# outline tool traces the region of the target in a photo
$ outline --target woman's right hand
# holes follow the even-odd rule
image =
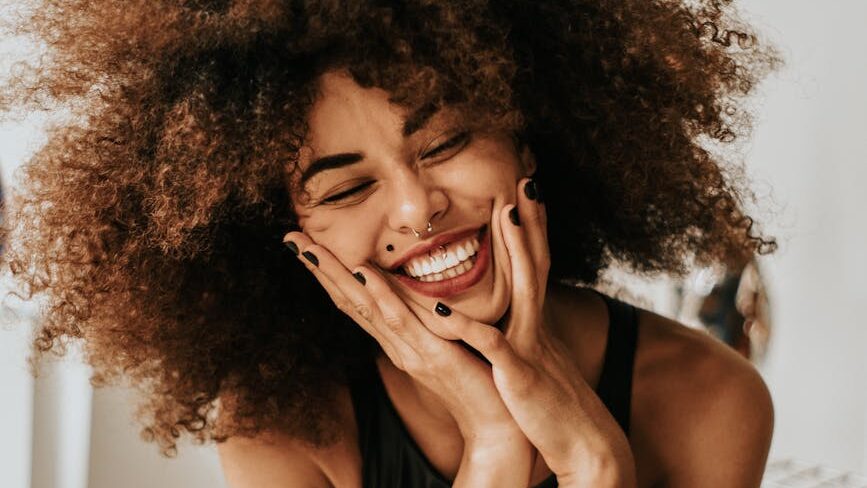
[[[457,313],[452,313],[446,321],[434,312],[436,301],[432,300],[428,307],[401,299],[378,270],[365,266],[357,268],[363,278],[355,276],[325,248],[315,243],[303,232],[291,232],[285,236],[284,242],[292,241],[299,251],[299,258],[323,286],[337,307],[349,316],[377,341],[392,363],[435,394],[454,418],[465,441],[464,455],[498,458],[505,457],[517,465],[527,464],[527,477],[535,456],[535,451],[506,408],[494,384],[491,367],[464,348],[459,341],[446,340],[439,336],[454,336],[454,329],[471,320]],[[529,462],[521,464],[520,457]]]

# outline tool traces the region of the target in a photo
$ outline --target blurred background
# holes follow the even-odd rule
[[[751,101],[756,115],[753,137],[741,143],[760,210],[753,213],[766,232],[779,238],[780,250],[743,270],[700,269],[685,279],[639,279],[622,270],[612,270],[607,277],[608,287],[644,306],[709,331],[751,358],[766,380],[774,399],[776,412],[775,433],[764,486],[867,486],[867,329],[862,308],[867,300],[867,219],[861,213],[867,206],[867,93],[867,41],[862,35],[867,13],[866,1],[744,0],[738,3],[746,19],[779,48],[787,64],[762,84]],[[6,296],[7,282],[0,280],[0,488],[151,488],[208,488],[225,486],[213,446],[181,445],[177,459],[161,458],[155,446],[142,441],[132,420],[135,398],[124,388],[92,390],[88,382],[89,372],[74,349],[63,361],[45,361],[38,379],[29,375],[26,364],[32,328],[38,321],[38,305]],[[0,125],[0,174],[6,195],[16,190],[15,169],[44,142],[44,118],[25,114],[21,120]],[[31,54],[34,47],[17,38],[0,38],[0,80],[11,72],[13,61]],[[0,16],[11,7],[12,0],[0,0]]]

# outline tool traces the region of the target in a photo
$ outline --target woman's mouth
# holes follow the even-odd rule
[[[476,258],[476,254],[480,247],[479,234],[475,234],[466,238],[450,243],[446,246],[442,246],[434,252],[413,258],[402,266],[402,271],[407,275],[423,282],[437,282],[456,277],[468,271],[472,268]]]
[[[447,244],[428,254],[411,259],[393,274],[408,287],[424,295],[435,297],[451,296],[466,290],[480,281],[489,265],[490,257],[490,239],[486,224],[474,235]]]

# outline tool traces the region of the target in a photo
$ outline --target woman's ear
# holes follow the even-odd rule
[[[524,176],[529,176],[533,175],[536,171],[537,167],[535,156],[530,149],[527,143],[521,145],[519,149],[520,153],[521,167]]]

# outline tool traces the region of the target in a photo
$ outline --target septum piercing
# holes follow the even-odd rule
[[[414,228],[410,227],[411,230],[416,238],[420,237],[421,233],[415,230]],[[427,226],[426,230],[428,233],[432,232],[432,225],[429,220],[427,224]]]

